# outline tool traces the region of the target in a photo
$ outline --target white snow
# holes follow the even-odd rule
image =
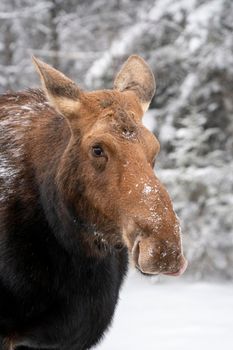
[[[189,46],[191,52],[193,52],[206,42],[206,38],[208,34],[208,27],[209,21],[213,21],[216,15],[221,12],[221,8],[224,2],[217,0],[210,2],[207,4],[204,3],[195,10],[190,12],[187,21],[187,33],[190,34],[190,38],[193,35],[192,39]]]
[[[128,29],[129,30],[123,32],[118,39],[113,42],[108,51],[104,53],[104,55],[94,62],[95,63],[91,66],[86,75],[86,84],[92,86],[95,82],[96,79],[97,81],[110,66],[112,62],[112,57],[121,57],[129,48],[135,38],[140,35],[143,30],[147,27],[147,24],[143,22],[136,22],[138,23]]]
[[[153,191],[153,187],[147,184],[144,184],[143,193],[143,194],[147,195]]]
[[[195,6],[196,0],[191,0],[187,1],[183,0],[175,0],[177,1],[171,0],[158,0],[160,1],[156,1],[154,6],[150,11],[148,17],[150,20],[158,22],[163,17],[165,13],[178,16],[177,19],[181,17],[177,15],[179,15],[182,10],[189,10],[189,11],[193,10],[194,6]]]
[[[129,349],[140,350],[207,350],[232,349],[233,339],[233,284],[218,284],[202,282],[194,283],[189,283],[181,278],[172,277],[168,278],[162,277],[159,283],[152,283],[153,279],[142,277],[131,271],[130,275],[127,280],[122,290],[119,303],[111,330],[106,335],[104,341],[97,346],[94,350],[127,350]]]
[[[15,178],[18,174],[18,170],[8,161],[7,157],[4,156],[4,154],[0,154],[0,181],[3,181],[4,185],[5,186],[2,186],[0,194],[0,202],[5,200],[10,193],[12,193],[12,191],[11,186]]]
[[[142,121],[143,125],[151,131],[153,132],[155,130],[156,126],[156,119],[157,111],[155,109],[151,109],[147,111],[143,117]]]

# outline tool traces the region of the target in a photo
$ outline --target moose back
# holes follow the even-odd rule
[[[141,57],[133,55],[125,63],[115,79],[114,89],[89,92],[82,91],[75,83],[60,72],[34,57],[34,62],[42,82],[43,90],[33,89],[17,93],[6,93],[0,97],[0,349],[32,349],[83,350],[88,349],[98,342],[112,320],[121,284],[126,273],[129,255],[137,268],[144,274],[158,274],[179,275],[183,273],[187,264],[183,255],[179,222],[167,192],[152,170],[159,150],[159,144],[155,136],[142,125],[141,120],[155,92],[155,82],[151,70]]]

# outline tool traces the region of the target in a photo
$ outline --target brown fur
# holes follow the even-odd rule
[[[187,264],[182,251],[179,223],[166,190],[154,173],[153,166],[160,147],[157,138],[141,124],[142,116],[154,93],[155,83],[150,69],[140,57],[131,56],[115,79],[114,89],[89,92],[81,91],[77,85],[63,74],[38,59],[34,59],[44,90],[29,90],[17,93],[8,93],[0,97],[0,286],[0,347],[7,346],[7,350],[16,345],[29,346],[29,350],[33,348],[41,348],[63,350],[88,349],[98,341],[110,322],[116,305],[120,286],[127,268],[127,250],[138,270],[149,275],[161,273],[175,275],[183,273]]]

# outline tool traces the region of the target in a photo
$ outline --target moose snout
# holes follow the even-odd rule
[[[135,266],[142,272],[146,274],[165,274],[175,276],[181,275],[187,269],[187,261],[183,254],[181,238],[181,228],[179,220],[173,208],[172,202],[166,189],[152,171],[151,172],[145,167],[146,176],[144,173],[139,181],[133,178],[136,184],[132,190],[128,186],[126,193],[130,194],[125,202],[129,205],[127,207],[124,201],[121,208],[125,208],[123,215],[123,237],[124,241],[132,255]]]
[[[145,238],[137,238],[133,247],[132,254],[134,262],[136,266],[142,273],[149,274],[161,274],[173,276],[178,276],[182,275],[185,271],[188,265],[187,261],[182,252],[181,245],[176,245],[172,243],[161,241],[163,242],[155,242],[153,238],[149,237]]]

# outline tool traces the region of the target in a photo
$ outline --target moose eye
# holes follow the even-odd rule
[[[96,157],[100,157],[104,156],[104,152],[102,148],[103,147],[98,146],[100,145],[96,145],[92,147],[92,155]]]

